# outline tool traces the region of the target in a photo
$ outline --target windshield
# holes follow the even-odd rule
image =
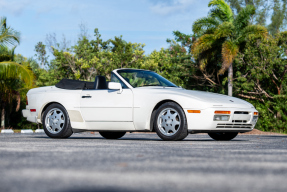
[[[150,71],[138,70],[118,70],[117,73],[121,75],[131,86],[135,88],[136,87],[153,86],[172,87],[177,87],[177,86],[169,81],[158,74],[154,72]]]

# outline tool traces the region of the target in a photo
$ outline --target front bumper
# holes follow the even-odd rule
[[[203,109],[202,108],[201,113],[188,113],[187,110],[195,110],[193,109],[184,109],[187,119],[188,126],[188,130],[190,133],[207,132],[245,132],[252,131],[256,125],[257,121],[252,121],[254,116],[254,112],[259,112],[254,108],[206,108],[208,109]],[[228,121],[214,121],[215,110],[216,111],[231,111],[230,117]],[[249,112],[246,114],[235,114],[236,111],[236,113],[241,112]]]

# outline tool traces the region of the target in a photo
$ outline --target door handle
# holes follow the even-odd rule
[[[81,97],[83,98],[91,98],[93,96],[86,95],[84,96]]]

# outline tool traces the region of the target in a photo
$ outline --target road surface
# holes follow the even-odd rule
[[[287,135],[240,135],[231,141],[214,141],[206,134],[194,135],[189,135],[184,141],[170,142],[160,140],[156,134],[133,133],[125,135],[121,140],[105,140],[97,133],[82,133],[73,135],[68,139],[52,139],[43,134],[0,134],[0,191],[7,192],[19,191],[24,192],[40,191],[59,192],[90,192],[95,191],[112,192],[121,191],[125,192],[138,191],[145,191],[149,192],[166,191],[174,192],[181,191],[189,191],[202,192],[206,191],[225,192],[235,191],[241,192],[246,191],[251,192],[255,191],[263,192],[287,191]]]

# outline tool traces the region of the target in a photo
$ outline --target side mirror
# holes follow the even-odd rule
[[[108,89],[115,90],[119,90],[118,93],[122,93],[122,87],[120,83],[116,82],[109,82],[108,87]]]

